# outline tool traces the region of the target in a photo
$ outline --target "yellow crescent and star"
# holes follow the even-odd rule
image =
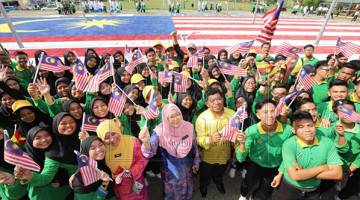
[[[95,27],[100,29],[104,29],[107,26],[117,26],[119,25],[129,23],[125,20],[113,19],[93,19],[83,20],[83,18],[50,18],[46,19],[42,19],[24,20],[17,21],[12,23],[18,33],[29,33],[40,32],[49,31],[49,29],[24,29],[18,28],[16,27],[24,24],[28,24],[40,22],[53,21],[74,20],[74,21],[64,23],[59,25],[58,27],[68,29],[87,29]],[[11,31],[7,23],[0,23],[0,33],[11,33]]]

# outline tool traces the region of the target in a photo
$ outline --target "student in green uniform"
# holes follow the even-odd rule
[[[330,139],[326,137],[320,137],[316,135],[316,130],[315,125],[311,116],[308,112],[298,111],[292,115],[292,130],[296,135],[285,141],[282,147],[282,155],[284,167],[284,176],[280,184],[279,188],[275,190],[272,196],[272,199],[277,200],[290,200],[297,199],[316,200],[320,199],[320,192],[319,187],[321,180],[341,180],[343,176],[342,170],[341,168],[342,162],[337,152],[334,142]]]
[[[13,70],[15,73],[16,77],[18,80],[22,88],[27,88],[28,84],[32,81],[32,75],[34,71],[34,69],[33,67],[28,65],[28,63],[29,59],[27,54],[25,52],[21,51],[17,51],[15,54],[15,59],[18,64],[13,68]]]
[[[360,184],[359,186],[360,178],[360,170],[358,169],[360,166],[360,125],[352,120],[345,117],[339,112],[339,106],[342,106],[347,109],[351,110],[355,109],[354,103],[348,100],[339,100],[334,102],[333,109],[335,113],[340,119],[333,125],[336,128],[338,140],[342,140],[342,145],[337,145],[338,151],[341,158],[344,163],[343,168],[347,176],[349,176],[346,185],[340,192],[338,196],[342,199],[346,199],[351,197],[359,192]]]
[[[309,64],[315,67],[316,65],[319,60],[313,56],[314,50],[314,46],[310,44],[306,45],[305,45],[303,49],[304,49],[304,51],[305,55],[303,59],[302,58],[303,65],[307,65]]]
[[[61,176],[67,180],[68,180],[69,176],[75,172],[77,168],[77,161],[75,153],[74,155],[74,150],[79,150],[80,146],[80,141],[77,134],[80,128],[76,126],[76,121],[69,113],[62,112],[55,116],[53,120],[52,129],[54,133],[54,139],[49,149],[45,154],[44,165],[40,173],[34,172],[20,168],[15,168],[14,173],[16,178],[22,180],[23,183],[28,185],[29,194],[33,194],[30,200],[37,200],[50,199],[54,198],[53,194],[48,192],[46,193],[40,193],[45,196],[39,196],[38,191],[46,190],[47,187],[52,184],[52,181],[58,172],[64,170],[65,174]],[[71,192],[67,183],[67,190],[64,189],[63,193],[59,194],[59,199],[66,199]]]
[[[89,136],[81,142],[81,149],[80,154],[88,156],[90,160],[91,158],[97,162],[97,167],[101,173],[101,179],[89,185],[85,186],[83,182],[81,174],[79,170],[75,173],[74,178],[72,181],[72,187],[74,191],[74,200],[95,200],[115,199],[113,188],[113,180],[111,183],[109,178],[112,174],[110,168],[106,165],[105,160],[105,146],[102,140],[96,136]]]
[[[157,56],[155,50],[152,48],[148,48],[145,52],[146,58],[147,56],[148,61],[147,65],[150,66],[155,66],[157,71],[157,72],[164,71],[164,65],[160,63],[163,61],[157,59]]]
[[[349,63],[345,63],[339,70],[337,75],[336,78],[336,79],[341,80],[343,80],[347,82],[348,83],[348,87],[350,91],[353,91],[355,86],[354,85],[352,81],[354,79],[352,79],[355,75],[356,70],[354,66],[353,65]]]
[[[357,112],[360,112],[360,76],[358,76],[355,80],[354,82],[355,86],[355,91],[354,91],[349,95],[349,99],[353,102],[355,103],[355,107]]]
[[[348,86],[346,81],[340,80],[335,80],[331,82],[330,81],[328,94],[330,97],[330,101],[324,102],[320,104],[316,107],[318,107],[319,114],[322,119],[326,118],[330,119],[331,123],[337,121],[337,117],[335,116],[332,108],[333,106],[334,101],[336,101],[342,99],[346,99],[348,95]]]
[[[271,44],[267,42],[261,45],[261,53],[259,54],[257,54],[256,58],[256,62],[260,62],[265,61],[267,62],[274,61],[274,58],[271,56],[269,54],[271,46]]]
[[[314,76],[313,75],[314,80],[318,83],[314,84],[311,90],[312,96],[313,99],[316,104],[326,101],[328,98],[328,92],[327,94],[328,88],[328,83],[326,80],[329,76],[330,72],[330,68],[327,61],[318,61],[315,68],[316,72]]]
[[[241,187],[241,199],[252,196],[255,199],[268,199],[272,192],[271,182],[277,173],[277,169],[280,165],[282,161],[281,150],[281,146],[285,140],[292,136],[291,128],[288,124],[283,124],[276,120],[275,114],[276,102],[267,99],[262,101],[256,105],[256,115],[260,120],[260,122],[249,127],[245,130],[245,134],[241,133],[245,139],[241,140],[239,145],[236,149],[236,155],[239,162],[244,162],[248,155],[250,160],[246,167],[247,171],[244,182]]]

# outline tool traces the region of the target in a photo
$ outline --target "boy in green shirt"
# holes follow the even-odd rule
[[[28,62],[29,60],[28,56],[25,52],[21,51],[17,51],[15,54],[15,58],[17,63],[18,63],[13,69],[13,70],[15,73],[16,77],[20,84],[23,89],[26,89],[28,85],[32,80],[33,77],[32,76],[34,69],[32,66],[28,66]]]
[[[321,61],[317,62],[317,64],[315,68],[316,72],[314,76],[313,77],[317,84],[314,84],[311,90],[312,96],[313,99],[316,104],[326,101],[328,98],[328,92],[327,94],[328,88],[328,83],[326,80],[326,78],[328,78],[330,74],[330,66],[329,68],[328,63],[325,59],[324,61]]]
[[[319,187],[321,180],[341,180],[343,176],[341,167],[342,162],[337,152],[334,142],[326,137],[320,137],[316,135],[316,129],[312,117],[308,112],[296,111],[292,117],[292,130],[296,135],[285,141],[282,147],[282,152],[283,164],[285,169],[283,178],[278,189],[273,194],[272,199],[282,200],[299,199],[320,199],[320,192]]]
[[[302,58],[303,65],[309,65],[309,64],[313,66],[314,68],[319,60],[313,56],[314,50],[314,46],[310,44],[307,45],[305,45],[303,49],[304,49],[304,51],[305,55],[303,59]]]

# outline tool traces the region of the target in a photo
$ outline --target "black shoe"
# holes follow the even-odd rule
[[[207,187],[200,187],[200,192],[202,197],[205,198],[207,195]]]
[[[217,183],[216,186],[217,189],[220,193],[225,194],[226,193],[225,188],[223,183]]]

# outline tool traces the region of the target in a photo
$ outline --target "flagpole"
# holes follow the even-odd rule
[[[253,15],[252,24],[256,23],[255,22],[256,15],[257,11],[257,7],[258,7],[259,0],[257,0],[255,7],[255,9]]]
[[[335,9],[336,1],[337,0],[332,0],[332,2],[329,10],[328,11],[327,16],[326,14],[326,18],[323,24],[322,25],[321,29],[316,39],[315,44],[317,46],[318,46],[321,38],[324,32],[328,22],[331,16],[331,12],[332,14],[334,7]]]
[[[44,52],[41,52],[41,54],[39,62],[36,68],[35,75],[34,76],[33,83],[35,83],[39,72],[40,66],[41,65],[44,54]]]
[[[299,94],[298,94],[294,97],[293,98],[287,107],[289,108],[296,99],[296,98],[300,93],[299,91]],[[301,87],[301,89],[302,89],[302,88]]]
[[[7,51],[0,42],[0,46],[2,50],[2,51],[5,55],[10,61],[11,63],[11,58]]]
[[[135,106],[137,106],[137,104],[130,98],[129,97],[116,83],[115,86],[116,87],[129,99],[134,105]]]
[[[4,18],[7,23],[9,28],[14,36],[19,47],[20,48],[24,48],[24,46],[20,37],[17,33],[8,15],[7,14],[7,13],[2,3],[0,3],[0,10],[3,15]]]
[[[83,112],[82,120],[81,131],[83,131],[84,127],[85,120],[86,116],[86,114],[87,113]]]

